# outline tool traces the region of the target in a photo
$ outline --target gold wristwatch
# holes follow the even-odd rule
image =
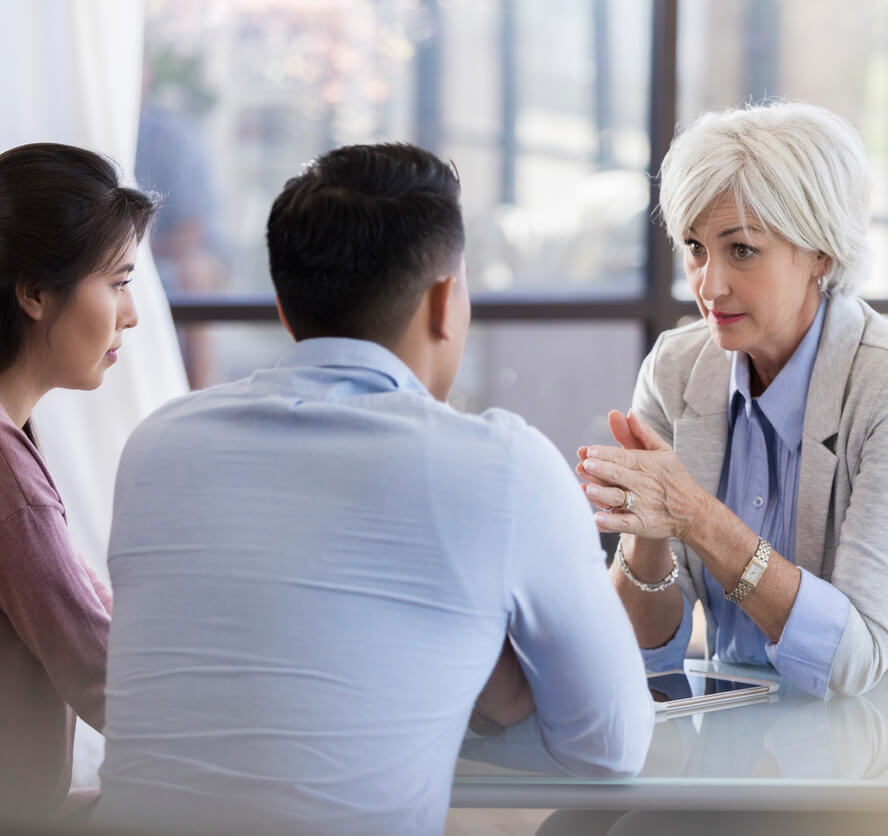
[[[764,539],[760,537],[754,554],[746,566],[736,587],[731,592],[724,592],[725,598],[736,603],[741,602],[754,589],[761,579],[767,567],[771,551],[771,545]]]

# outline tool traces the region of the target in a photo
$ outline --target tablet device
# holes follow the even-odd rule
[[[750,702],[765,699],[780,687],[777,683],[753,678],[690,670],[672,670],[659,673],[648,673],[648,685],[658,713],[676,712],[689,713],[735,702]]]

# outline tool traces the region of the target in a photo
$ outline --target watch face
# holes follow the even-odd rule
[[[765,569],[762,565],[756,562],[751,562],[744,573],[743,579],[754,585],[758,583]]]

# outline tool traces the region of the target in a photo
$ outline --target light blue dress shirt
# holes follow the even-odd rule
[[[734,352],[729,397],[729,438],[717,498],[787,559],[795,563],[796,516],[803,427],[808,388],[823,325],[827,302],[823,299],[811,327],[783,369],[760,397],[751,397],[749,359],[745,352]],[[847,618],[849,602],[844,594],[830,583],[802,569],[800,588],[779,642],[772,643],[738,605],[725,599],[722,587],[704,567],[704,581],[710,612],[716,624],[715,657],[726,662],[773,666],[782,675],[811,694],[825,696],[831,667]],[[691,629],[691,607],[685,599],[681,625],[672,640],[661,648],[643,651],[648,670],[662,670],[680,666],[689,641]]]
[[[509,632],[533,691],[538,711],[522,726],[564,770],[587,777],[635,772],[643,763],[653,726],[653,709],[633,631],[605,571],[594,520],[571,469],[548,440],[513,414],[494,409],[481,416],[463,415],[434,399],[399,358],[375,343],[319,338],[298,343],[277,366],[242,381],[197,392],[164,407],[136,429],[123,454],[118,475],[108,562],[116,601],[108,661],[106,748],[98,822],[182,826],[183,822],[253,832],[439,835],[447,812],[453,769],[472,707]]]

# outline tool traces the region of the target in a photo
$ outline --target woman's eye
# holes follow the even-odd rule
[[[133,278],[127,278],[127,279],[116,282],[114,285],[115,288],[122,291],[126,288],[126,286],[130,284]]]
[[[699,242],[689,239],[685,242],[691,255],[696,257],[702,255],[704,252],[704,248]]]
[[[756,251],[750,246],[743,244],[734,244],[734,256],[741,260],[745,260],[754,255]]]

